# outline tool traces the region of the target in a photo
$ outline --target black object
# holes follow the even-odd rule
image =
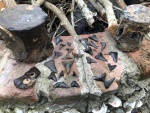
[[[110,71],[110,72],[116,68],[116,65],[112,65],[109,63],[108,62],[108,67]]]
[[[100,42],[101,46],[101,52],[105,49],[106,45],[106,43],[104,42]]]
[[[62,82],[58,82],[52,86],[55,88],[69,88],[69,87],[66,83]]]
[[[88,45],[97,49],[98,48],[96,44],[92,41],[90,41],[89,40]]]
[[[71,87],[80,87],[78,83],[76,81],[72,81],[71,83]]]
[[[78,77],[78,75],[73,71],[72,77],[73,76],[74,77]]]
[[[91,35],[93,36],[89,36],[89,39],[94,40],[92,41],[98,42],[98,40],[96,36],[97,35]]]
[[[63,44],[60,44],[59,49],[60,50],[65,46],[67,45]]]
[[[111,56],[112,57],[114,62],[117,62],[118,58],[118,53],[116,52],[109,52],[109,56],[110,54]]]
[[[59,73],[58,78],[59,79],[64,76],[64,71],[63,70]]]
[[[83,55],[83,54],[72,53],[74,57],[74,58],[78,59],[84,56]]]
[[[55,42],[57,46],[60,42],[64,41],[59,37],[55,37]]]
[[[74,60],[70,60],[66,61],[62,61],[62,63],[64,67],[67,74],[69,74],[71,70],[71,68],[74,62]]]
[[[44,65],[48,67],[51,71],[57,73],[57,71],[54,60],[50,60],[50,61],[44,63]]]
[[[48,76],[48,79],[51,79],[55,81],[56,83],[57,79],[54,72],[50,72],[52,73]]]
[[[91,47],[89,47],[85,49],[84,52],[89,53],[87,54],[93,55],[93,52]]]
[[[100,76],[93,76],[93,79],[97,81],[100,81],[105,82],[106,74],[107,73],[104,73]]]
[[[86,38],[81,38],[83,39],[79,39],[79,40],[86,49],[88,44],[88,39]]]
[[[87,63],[91,64],[92,63],[97,63],[95,60],[90,58],[91,57],[86,57],[87,61]]]
[[[57,59],[58,57],[62,56],[62,53],[58,51],[54,51],[54,55],[53,59]]]
[[[104,82],[104,85],[106,89],[108,89],[115,79],[116,78],[113,78],[109,80]]]
[[[104,61],[108,61],[106,59],[100,51],[95,57],[97,59],[103,60]]]

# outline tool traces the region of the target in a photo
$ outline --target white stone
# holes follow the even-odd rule
[[[119,98],[115,96],[111,96],[109,100],[108,99],[108,104],[109,104],[114,107],[117,108],[121,106],[122,106],[122,102],[120,98],[119,100]]]
[[[134,108],[135,108],[136,102],[137,101],[131,103],[125,102],[123,106],[123,107],[129,109],[125,112],[127,113],[131,113]]]
[[[144,103],[140,100],[139,100],[137,101],[136,102],[136,106],[134,107],[138,108],[142,106],[143,104]]]

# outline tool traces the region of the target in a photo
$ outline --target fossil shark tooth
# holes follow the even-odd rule
[[[104,42],[100,42],[101,46],[101,52],[105,49],[106,45],[106,43]]]
[[[74,57],[74,58],[78,59],[83,57],[83,54],[72,53]]]
[[[65,46],[67,45],[63,44],[60,44],[59,49],[60,50]]]
[[[95,57],[97,59],[103,60],[104,61],[108,61],[106,59],[100,51]]]
[[[116,65],[112,65],[109,63],[108,62],[108,67],[110,71],[110,72],[116,68]]]
[[[74,62],[74,60],[70,60],[66,61],[62,61],[62,63],[64,67],[67,74],[69,74],[71,70],[72,66]]]
[[[98,40],[96,36],[97,35],[91,35],[93,36],[89,36],[89,39],[94,40],[92,41],[98,42]]]
[[[76,81],[72,81],[71,83],[71,87],[80,87],[78,83]]]
[[[100,81],[105,82],[106,74],[107,73],[104,73],[100,76],[93,76],[93,79],[97,81]]]
[[[93,47],[97,49],[98,47],[93,41],[89,41],[88,44],[88,45]]]
[[[72,43],[71,42],[67,42],[68,46],[72,47],[71,46]]]
[[[112,57],[114,62],[117,62],[118,58],[118,53],[116,52],[109,52],[109,56],[110,54],[111,56]]]
[[[53,59],[57,59],[58,57],[62,56],[62,53],[58,51],[54,51],[54,55]]]
[[[64,76],[64,71],[63,70],[59,73],[58,77],[59,79]]]
[[[91,57],[86,57],[87,63],[91,64],[92,63],[98,63],[93,59],[89,58]]]
[[[57,73],[57,70],[55,65],[55,61],[53,60],[49,60],[49,61],[44,63],[44,65],[48,67],[51,71]]]
[[[73,55],[72,57],[71,55],[67,53],[62,59],[62,60],[73,59]]]
[[[93,55],[93,52],[91,47],[89,47],[85,49],[84,52],[89,53],[87,54]]]
[[[81,38],[83,39],[79,39],[79,40],[85,48],[87,48],[88,40],[87,38]]]
[[[112,78],[109,80],[104,82],[104,85],[106,89],[108,89],[115,79],[116,78]]]
[[[72,77],[73,76],[74,77],[78,77],[78,75],[73,71]]]
[[[69,53],[74,49],[72,48],[66,48],[66,49],[68,52]]]
[[[69,88],[69,87],[66,83],[62,82],[58,82],[54,84],[53,87],[56,88]]]
[[[54,72],[50,72],[52,73],[48,76],[48,79],[51,79],[55,81],[56,83],[57,79]]]
[[[63,41],[60,37],[56,37],[55,40],[56,45],[57,45],[61,42]]]

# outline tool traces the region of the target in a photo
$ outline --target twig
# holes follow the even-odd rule
[[[115,6],[112,7],[123,12],[123,10]]]
[[[125,2],[123,1],[125,0],[115,0],[118,5],[121,9],[124,9],[126,6]]]
[[[72,0],[71,9],[71,22],[74,29],[75,24],[74,23],[74,8],[75,0]]]
[[[57,16],[54,16],[53,20],[47,25],[48,27],[47,31],[50,32],[52,28],[52,26]]]
[[[57,32],[59,29],[61,25],[60,23],[56,30],[53,36],[54,38],[55,36],[57,33]]]
[[[55,13],[61,21],[62,25],[66,28],[70,35],[77,35],[77,34],[73,27],[72,27],[64,13],[61,13],[63,12],[54,5],[46,1],[44,3],[45,7],[49,9]]]
[[[105,10],[102,5],[98,2],[95,1],[97,0],[88,0],[93,6],[101,16],[102,17],[104,17],[105,13]]]
[[[87,8],[87,6],[83,0],[75,0],[75,1],[80,9],[82,10],[82,13],[86,20],[89,26],[91,26],[95,21],[93,17],[93,15],[91,11]]]
[[[109,32],[113,35],[115,34],[118,28],[117,20],[114,13],[113,8],[113,7],[112,3],[108,0],[97,0],[104,6],[106,13],[108,24],[108,28]]]

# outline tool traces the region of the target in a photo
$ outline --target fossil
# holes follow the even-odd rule
[[[100,76],[93,76],[93,79],[97,81],[100,81],[105,82],[106,77],[106,73],[104,73]]]
[[[71,42],[67,42],[68,46],[72,47],[71,46],[72,43]]]
[[[49,61],[44,63],[44,65],[48,67],[51,71],[57,73],[57,70],[55,65],[55,61],[53,60],[49,60]]]
[[[55,81],[56,83],[57,79],[54,72],[50,72],[52,73],[48,76],[48,79],[51,79]]]
[[[104,42],[100,42],[101,46],[101,52],[105,49],[106,45],[106,43]]]
[[[56,45],[57,45],[61,42],[63,41],[60,37],[56,37],[55,40]]]
[[[112,57],[114,62],[117,62],[118,58],[118,53],[116,52],[109,52],[109,56],[110,54],[111,56]]]
[[[104,85],[106,89],[108,89],[115,79],[116,78],[112,78],[109,80],[104,82]]]
[[[110,71],[110,72],[116,68],[116,65],[112,65],[109,63],[108,62],[108,67]]]
[[[98,47],[93,41],[89,41],[88,44],[88,45],[97,49]]]
[[[78,75],[73,71],[72,77],[73,76],[74,77],[78,77]]]
[[[66,49],[68,52],[69,53],[74,49],[72,48],[66,48]]]
[[[91,64],[92,63],[98,63],[93,59],[89,58],[91,57],[86,57],[87,63]]]
[[[78,83],[76,81],[72,81],[71,83],[71,87],[80,87]]]
[[[68,52],[61,60],[73,59],[73,55],[72,57]]]
[[[64,67],[67,74],[69,74],[71,70],[72,66],[74,62],[74,60],[70,60],[66,61],[62,61],[62,63]]]
[[[20,89],[26,89],[33,86],[35,83],[37,78],[40,74],[41,72],[35,67],[32,68],[28,71],[22,76],[18,78],[14,79],[14,81],[13,81],[15,86]]]
[[[53,59],[57,59],[58,57],[62,56],[62,53],[58,51],[54,51],[54,55]]]
[[[85,48],[87,48],[88,40],[87,38],[81,38],[83,39],[79,39],[79,40]]]
[[[58,77],[59,79],[64,76],[64,71],[63,70],[59,73]]]
[[[89,47],[85,49],[84,52],[89,53],[87,54],[93,55],[93,52],[91,47]]]
[[[60,44],[59,49],[60,50],[65,46],[67,45],[63,44]]]
[[[79,54],[75,53],[72,52],[72,53],[74,57],[74,58],[78,59],[83,57],[83,54]]]
[[[62,82],[58,82],[54,84],[53,87],[56,88],[69,88],[69,87],[66,83]]]
[[[106,59],[100,51],[95,57],[97,59],[103,60],[104,61],[108,61]]]
[[[98,42],[98,40],[96,36],[97,35],[91,35],[93,36],[89,36],[88,38],[96,42]]]

